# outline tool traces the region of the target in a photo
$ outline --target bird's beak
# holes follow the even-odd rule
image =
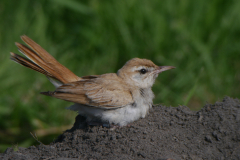
[[[154,69],[154,73],[157,74],[158,74],[164,71],[176,68],[177,67],[169,66],[159,66],[155,71]]]

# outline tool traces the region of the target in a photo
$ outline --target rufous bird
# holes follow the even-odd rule
[[[16,42],[16,45],[21,53],[23,53],[28,59],[25,58],[17,54],[11,52],[11,60],[12,60],[26,67],[46,75],[50,81],[56,88],[56,90],[51,92],[43,92],[41,94],[76,103],[71,106],[68,109],[76,111],[81,115],[86,117],[86,119],[89,124],[97,122],[111,126],[125,126],[130,123],[146,116],[153,103],[154,94],[151,88],[159,74],[159,73],[176,67],[170,66],[157,66],[151,61],[146,59],[134,58],[126,62],[124,66],[115,73],[110,73],[99,75],[94,75],[79,77],[77,76],[67,68],[61,64],[38,44],[24,34],[21,38],[30,48],[22,44]]]

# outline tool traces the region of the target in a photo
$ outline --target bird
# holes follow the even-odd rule
[[[117,71],[117,73],[108,73],[100,75],[92,75],[79,77],[67,68],[61,64],[45,50],[39,45],[26,35],[22,35],[21,38],[27,45],[16,42],[15,43],[21,53],[28,58],[26,58],[10,51],[10,59],[26,67],[41,73],[44,74],[55,87],[55,91],[41,92],[41,94],[68,101],[75,103],[66,109],[77,111],[79,115],[86,117],[86,120],[89,125],[95,124],[109,127],[116,126],[121,127],[126,126],[135,121],[141,118],[145,118],[153,104],[154,94],[152,90],[152,87],[155,82],[155,80],[161,72],[175,68],[172,66],[157,66],[150,60],[146,59],[134,58],[126,62],[124,66]]]

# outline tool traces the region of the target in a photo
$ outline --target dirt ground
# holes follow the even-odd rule
[[[77,115],[76,121],[72,129],[66,131],[53,142],[49,145],[32,146],[28,148],[19,147],[19,151],[13,151],[13,148],[8,148],[5,152],[0,154],[0,159],[7,159],[16,160],[25,159],[23,160],[42,159],[48,160],[57,159],[61,160],[88,159],[107,159],[111,160],[115,159],[155,159],[162,160],[167,159],[182,160],[180,159],[205,160],[228,160],[232,159],[236,160],[240,159],[240,104],[239,100],[225,97],[222,102],[217,102],[214,104],[207,104],[199,111],[191,111],[187,106],[180,106],[176,108],[163,106],[154,106],[150,113],[145,119],[141,119],[133,123],[128,127],[118,128],[114,130],[97,126],[93,127],[86,126],[83,117]]]

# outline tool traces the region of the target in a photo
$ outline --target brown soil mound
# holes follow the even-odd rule
[[[186,106],[180,106],[176,108],[163,106],[154,106],[147,118],[139,120],[131,124],[131,127],[124,127],[113,130],[101,127],[87,127],[82,116],[77,116],[76,121],[72,129],[68,130],[57,138],[57,140],[49,145],[32,146],[28,148],[19,147],[18,152],[9,147],[4,153],[0,154],[0,159],[48,159],[64,159],[68,160],[73,159],[155,159],[192,159],[196,160],[201,159],[217,159],[221,160],[226,159],[240,159],[240,104],[239,100],[225,97],[222,102],[217,102],[214,104],[207,104],[199,111],[190,111]]]

